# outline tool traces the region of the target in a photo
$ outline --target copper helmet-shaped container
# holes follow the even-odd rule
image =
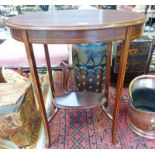
[[[130,101],[128,105],[128,111],[127,120],[128,124],[133,131],[139,135],[140,135],[147,138],[154,139],[155,139],[155,76],[151,75],[144,75],[137,77],[131,81],[129,88],[129,91]]]

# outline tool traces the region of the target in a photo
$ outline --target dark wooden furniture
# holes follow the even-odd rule
[[[8,19],[6,24],[11,30],[12,37],[20,41],[24,42],[32,76],[36,92],[37,101],[38,101],[43,122],[46,128],[46,133],[49,134],[48,120],[47,119],[44,103],[37,72],[35,59],[32,46],[33,43],[43,44],[45,51],[45,56],[47,61],[47,65],[49,76],[51,89],[54,95],[53,81],[51,72],[50,67],[51,65],[49,59],[48,47],[47,44],[74,44],[88,42],[92,42],[103,41],[108,43],[108,48],[107,55],[111,49],[111,42],[114,40],[123,40],[124,42],[123,51],[121,55],[119,68],[119,72],[117,84],[116,97],[113,115],[113,119],[112,132],[113,142],[116,143],[116,136],[117,122],[118,118],[121,95],[125,73],[128,54],[128,50],[130,41],[131,40],[141,37],[142,29],[143,25],[146,21],[145,17],[141,14],[130,12],[126,12],[110,10],[62,10],[60,11],[47,12],[24,14],[26,15],[19,15]],[[67,105],[63,106],[59,106],[66,109]],[[74,104],[70,107],[74,109]],[[46,145],[49,145],[48,140]],[[58,107],[54,109],[57,111]]]
[[[154,49],[153,41],[154,43],[154,41],[152,37],[148,36],[142,36],[141,38],[131,41],[129,49],[129,53],[127,65],[126,71],[125,78],[124,82],[127,84],[133,79],[137,76],[148,73],[150,64],[151,62],[152,56]],[[116,42],[116,48],[115,52],[113,49],[113,53],[115,53],[113,59],[111,73],[111,81],[112,83],[116,83],[117,81],[118,68],[120,61],[120,55],[122,51],[122,42]]]

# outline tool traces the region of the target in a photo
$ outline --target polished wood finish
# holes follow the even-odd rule
[[[119,109],[120,104],[121,100],[121,95],[120,95],[122,91],[123,87],[125,74],[127,61],[128,55],[128,51],[130,43],[131,37],[132,27],[128,27],[127,29],[126,36],[126,40],[124,42],[124,47],[123,51],[121,55],[119,67],[118,79],[117,84],[116,95],[115,106],[114,111],[114,115],[113,113],[114,119],[112,129],[114,131],[113,134],[113,142],[116,143],[116,132],[118,119]]]
[[[87,108],[91,108],[102,105],[106,102],[106,98],[102,95],[98,93],[92,92],[79,92],[81,91],[77,92],[67,93],[62,96],[58,97],[55,98],[55,103],[54,103],[56,107],[63,108],[78,108],[82,109]]]
[[[107,96],[107,100],[105,104],[106,108],[108,105],[108,98],[109,86],[110,82],[111,68],[111,56],[112,46],[112,42],[110,42],[109,44],[108,42],[107,54],[107,58],[106,62],[107,60],[106,65],[106,77],[105,81],[106,79],[105,84],[105,88],[106,94],[105,95]]]
[[[41,30],[40,31],[36,30],[27,30],[27,33],[29,38],[29,42],[31,43],[50,44],[50,43],[57,44],[73,44],[87,42],[105,41],[105,42],[113,40],[113,41],[118,40],[124,40],[125,38],[126,27],[122,27],[120,28],[115,29],[111,28],[107,29],[89,30],[72,30],[68,31],[64,30],[51,31]],[[138,24],[140,25],[133,26],[132,33],[132,39],[136,39],[140,37],[142,24]],[[13,38],[19,41],[21,41],[23,42],[21,30],[17,29],[13,29],[11,30],[12,36]]]
[[[43,123],[44,124],[47,138],[46,141],[46,146],[49,146],[50,140],[49,138],[50,134],[49,135],[50,131],[49,130],[47,118],[45,108],[43,97],[40,84],[39,79],[37,72],[37,70],[34,54],[32,44],[29,43],[27,36],[26,31],[23,30],[22,33],[23,38],[24,42],[27,55],[28,61],[30,65],[31,75],[32,73],[31,77],[32,75],[32,81],[33,81],[36,93],[36,97],[39,105],[41,115]]]
[[[42,43],[46,44],[53,43],[57,44],[60,43],[79,43],[86,42],[103,41],[120,40],[124,40],[125,38],[126,27],[131,25],[133,26],[132,35],[132,39],[136,39],[136,38],[140,37],[141,26],[145,20],[143,15],[137,13],[117,11],[107,10],[64,10],[62,11],[57,11],[37,13],[34,14],[32,13],[24,15],[20,15],[9,19],[6,23],[10,28],[11,26],[12,35],[16,40],[23,41],[21,31],[23,29],[27,30],[27,34],[29,38],[29,43]]]
[[[124,27],[142,24],[145,20],[144,15],[142,14],[137,13],[133,12],[129,12],[110,10],[60,10],[58,11],[42,12],[25,14],[16,16],[8,19],[7,25],[13,29],[35,30],[39,30],[39,31],[43,30],[50,31],[58,31],[83,30],[89,30],[106,29]]]
[[[66,60],[65,60],[61,62],[60,65],[62,73],[62,93],[63,91],[67,92],[68,90],[67,85],[68,87],[68,81],[70,73],[70,72],[72,68],[73,67],[69,66],[69,62]]]
[[[121,94],[123,85],[125,72],[128,53],[129,44],[132,39],[139,38],[141,35],[143,23],[146,23],[146,18],[141,14],[130,12],[117,11],[107,10],[67,10],[63,11],[58,11],[37,13],[33,13],[22,15],[16,16],[8,19],[6,25],[10,27],[12,36],[14,38],[25,43],[28,58],[30,67],[32,73],[32,77],[35,88],[37,94],[37,98],[41,112],[41,115],[48,134],[48,125],[43,100],[38,77],[32,47],[32,43],[49,44],[53,44],[70,43],[68,44],[77,43],[100,41],[110,42],[114,40],[124,40],[125,43],[124,50],[121,55],[119,70],[119,74],[118,78],[116,99],[114,108],[112,133],[113,141],[116,144],[116,134],[117,124]]]
[[[48,45],[46,44],[44,44],[44,48],[46,61],[47,65],[48,73],[50,86],[53,98],[55,95],[54,96],[55,93],[54,86],[52,73],[51,66],[50,58],[49,54]]]

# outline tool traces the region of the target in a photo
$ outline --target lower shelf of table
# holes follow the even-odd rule
[[[93,92],[70,92],[72,93],[67,93],[59,97],[57,97],[56,96],[55,101],[54,103],[56,107],[63,108],[67,108],[65,109],[72,108],[94,108],[92,107],[103,105],[106,101],[106,97],[99,93]]]

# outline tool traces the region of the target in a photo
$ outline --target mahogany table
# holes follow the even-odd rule
[[[32,76],[33,83],[36,91],[36,95],[40,110],[43,122],[46,128],[45,129],[48,137],[49,135],[49,131],[48,122],[45,109],[44,103],[37,72],[35,59],[32,44],[34,43],[43,44],[45,51],[45,55],[47,62],[47,67],[49,72],[49,76],[51,88],[53,91],[53,81],[50,68],[50,63],[48,49],[47,44],[74,44],[88,42],[94,42],[101,41],[108,42],[109,46],[107,54],[111,51],[111,41],[123,40],[124,42],[123,52],[122,52],[120,61],[118,78],[117,82],[116,97],[114,106],[112,130],[112,136],[114,144],[116,143],[116,137],[117,123],[118,119],[122,88],[123,88],[124,79],[128,55],[128,51],[129,45],[131,40],[139,38],[141,36],[143,24],[146,22],[146,18],[142,14],[130,12],[117,11],[113,10],[61,10],[57,11],[34,13],[24,14],[9,18],[6,24],[11,30],[11,34],[14,39],[24,42],[31,72]],[[110,70],[110,66],[106,69]],[[47,141],[47,145],[49,145],[49,141]]]

